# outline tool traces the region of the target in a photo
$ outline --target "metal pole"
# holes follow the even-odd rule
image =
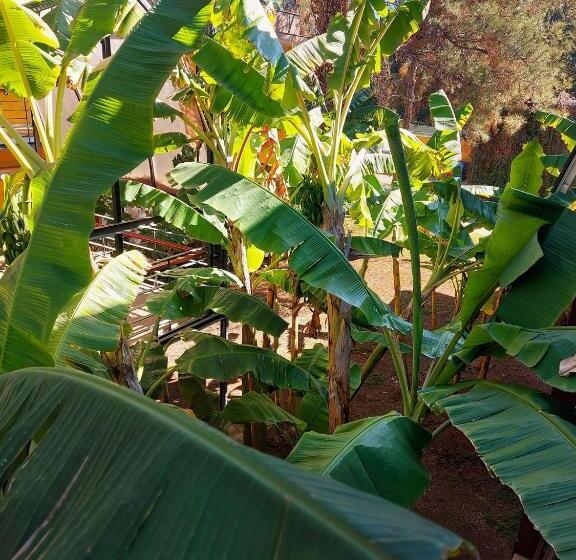
[[[106,59],[112,56],[111,44],[111,40],[110,36],[108,36],[101,40],[102,58]]]
[[[121,223],[123,218],[123,211],[120,188],[120,184],[117,180],[112,187],[111,191],[112,199],[112,211],[114,223]],[[111,39],[109,35],[101,40],[102,59],[106,59],[112,57]],[[124,251],[123,237],[122,233],[119,233],[114,236],[115,242],[115,254],[118,255]]]
[[[112,210],[114,223],[118,224],[123,222],[123,208],[121,194],[120,184],[117,180],[112,187],[111,191],[112,195]],[[118,255],[124,252],[124,242],[122,233],[118,233],[114,235],[115,245],[115,254]]]
[[[220,410],[223,410],[226,405],[227,401],[227,393],[228,383],[225,381],[221,381],[219,384],[219,396]],[[223,318],[220,323],[220,337],[227,339],[228,325],[228,318]]]
[[[157,187],[156,180],[156,172],[155,165],[153,157],[149,157],[148,160],[150,176],[151,181],[151,185],[155,188]]]

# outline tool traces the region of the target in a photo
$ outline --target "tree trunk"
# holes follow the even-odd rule
[[[437,294],[436,290],[434,290],[431,295],[431,330],[436,330],[437,326]]]
[[[112,377],[117,384],[127,387],[139,394],[143,394],[143,391],[138,380],[136,370],[134,364],[132,352],[124,336],[121,336],[116,350],[112,352],[102,352],[101,356]]]
[[[348,422],[349,416],[349,402],[350,396],[349,381],[351,347],[350,326],[350,307],[337,297],[328,295],[328,334],[329,368],[328,372],[329,384],[329,428],[331,434],[341,424]]]
[[[266,300],[268,307],[273,310],[275,309],[275,306],[277,294],[277,290],[276,285],[270,284],[267,290]],[[263,333],[263,342],[262,347],[269,350],[272,346],[270,337],[267,333]]]
[[[350,385],[349,381],[351,348],[350,322],[351,306],[335,296],[329,294],[327,299],[328,315],[328,341],[329,363],[328,375],[329,383],[328,405],[329,411],[329,429],[331,434],[340,425],[347,422],[349,418]],[[334,235],[336,244],[347,256],[349,251],[344,232],[344,209],[338,209],[334,212],[329,211],[325,206],[324,211],[324,223],[325,229]]]
[[[347,14],[348,8],[348,0],[316,0],[313,5],[312,9],[314,16],[315,25],[317,34],[321,34],[326,32],[331,18],[337,13]]]
[[[243,235],[238,229],[233,227],[230,233],[232,252],[230,256],[235,274],[242,280],[246,293],[252,294],[252,290],[251,279],[248,266],[245,241]],[[260,423],[253,423],[244,425],[244,444],[263,451],[266,447],[266,428],[264,424]],[[255,330],[247,324],[242,324],[241,337],[242,344],[257,346]],[[249,374],[244,374],[242,381],[243,394],[256,389],[253,377]]]
[[[403,127],[407,129],[411,126],[415,118],[416,94],[416,82],[418,66],[413,60],[410,63],[407,89],[405,110],[403,120]]]

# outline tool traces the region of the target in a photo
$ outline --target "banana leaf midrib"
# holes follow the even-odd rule
[[[334,463],[339,461],[340,457],[349,449],[355,445],[355,441],[364,436],[366,431],[378,423],[383,422],[385,417],[389,421],[394,418],[400,418],[400,415],[397,416],[390,413],[382,417],[375,417],[365,424],[364,428],[350,439],[347,442],[322,469],[321,473],[326,473]]]
[[[288,483],[280,483],[270,478],[268,469],[246,458],[240,453],[235,453],[234,458],[237,467],[252,476],[257,472],[264,485],[280,494],[291,495],[294,501],[305,507],[321,523],[327,526],[338,526],[341,534],[346,536],[347,540],[359,548],[360,552],[364,553],[367,545],[374,549],[373,558],[387,560],[387,557],[370,542],[357,536],[356,531],[333,515],[328,516],[318,507],[316,501],[296,492],[294,487]],[[125,402],[129,402],[131,406],[138,407],[145,415],[154,416],[155,421],[169,427],[176,428],[188,439],[193,431],[196,435],[195,422],[201,422],[178,414],[173,414],[170,409],[163,410],[161,406],[150,407],[148,401],[123,388],[119,391],[117,386],[88,374],[81,373],[71,370],[69,374],[62,369],[53,369],[50,375],[65,378],[75,377],[74,382],[79,383],[85,383],[95,386],[96,390],[107,394],[107,399]],[[229,458],[234,445],[239,445],[224,440],[220,443],[203,431],[200,442],[212,452],[225,460]],[[19,372],[10,372],[6,376],[16,376]]]

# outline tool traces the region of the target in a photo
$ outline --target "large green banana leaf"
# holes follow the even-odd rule
[[[199,379],[191,375],[186,376],[178,375],[178,384],[185,406],[191,409],[196,417],[214,426],[214,421],[218,422],[218,418],[221,416],[219,395],[207,388],[204,380]]]
[[[160,378],[166,374],[168,367],[168,359],[161,344],[157,339],[150,342],[146,340],[142,340],[132,347],[134,358],[134,364],[139,364],[140,366],[138,373],[138,381],[145,395],[151,389],[153,384]],[[165,386],[159,385],[157,394],[155,390],[151,396],[154,399],[158,393],[161,393]],[[142,365],[140,362],[143,351],[147,351]]]
[[[322,288],[361,310],[371,324],[396,328],[402,327],[390,310],[374,293],[369,290],[357,272],[348,262],[344,255],[325,234],[305,219],[301,214],[267,190],[239,175],[218,166],[195,163],[185,163],[176,167],[170,175],[183,187],[202,187],[197,197],[199,201],[226,215],[247,237],[251,242],[262,250],[280,254],[293,249],[288,263],[301,280],[314,287]]]
[[[240,279],[231,272],[223,269],[208,267],[187,267],[185,268],[175,268],[169,269],[163,272],[164,275],[169,277],[187,281],[186,286],[191,288],[202,284],[217,285],[215,286],[224,285],[228,286],[232,284],[241,287],[242,285]]]
[[[307,171],[311,161],[311,153],[308,145],[301,135],[295,134],[281,140],[279,145],[281,153],[282,168],[284,176],[290,185],[295,187],[301,183]]]
[[[548,126],[555,128],[561,135],[563,140],[570,151],[576,148],[576,121],[560,116],[550,112],[540,111],[535,112],[535,118],[542,123]]]
[[[488,353],[500,356],[506,355],[514,357],[531,369],[544,381],[551,386],[567,391],[576,392],[576,379],[571,371],[576,365],[572,359],[576,354],[576,327],[559,327],[543,329],[525,329],[519,326],[500,323],[489,323],[476,326],[471,332],[462,348],[452,356],[452,360],[458,365],[471,363],[480,353]]]
[[[442,154],[443,161],[455,171],[456,171],[462,159],[462,151],[458,121],[453,108],[444,90],[433,93],[429,97],[429,104],[430,112],[436,131],[429,143]]]
[[[355,32],[355,22],[358,15],[357,10],[362,10],[361,23],[368,20],[369,11],[359,6],[355,10],[351,9],[347,13],[343,14],[338,13],[332,17],[331,25],[338,29],[342,29],[343,33],[343,39],[342,52],[334,60],[332,64],[332,69],[328,77],[328,88],[342,94],[346,85],[352,80],[353,60],[352,55],[354,51],[358,52],[361,47],[360,39],[362,34]],[[361,1],[356,4],[365,4]]]
[[[329,434],[327,391],[320,392],[310,391],[304,395],[298,404],[297,416],[306,423],[306,429],[323,434]],[[328,372],[329,358],[327,348],[320,343],[311,348],[303,350],[293,363],[305,370],[320,382],[321,386],[327,388],[328,382]],[[352,364],[350,370],[350,389],[352,393],[359,387],[361,379],[361,372],[358,364]]]
[[[565,154],[549,155],[544,154],[541,158],[541,160],[547,172],[551,174],[556,177],[558,177],[566,165],[569,160],[569,154]]]
[[[323,434],[329,434],[329,420],[327,399],[321,394],[313,392],[308,392],[303,396],[298,405],[297,412],[297,416],[306,423],[306,429]]]
[[[292,362],[305,370],[324,385],[328,386],[328,351],[321,343],[317,343],[313,348],[303,350],[301,354]],[[358,388],[360,379],[360,367],[352,362],[350,370],[350,388],[352,392]]]
[[[246,373],[251,373],[261,382],[281,388],[288,388],[306,391],[318,387],[315,379],[306,371],[271,350],[261,348],[254,346],[237,344],[217,336],[195,331],[190,331],[184,336],[184,340],[193,341],[194,346],[185,350],[176,360],[177,369],[179,373],[184,375],[189,373],[204,379],[210,379],[229,380]]]
[[[434,126],[438,130],[458,130],[458,123],[456,115],[450,102],[444,90],[439,90],[438,92],[432,93],[429,97],[429,107]]]
[[[541,159],[543,152],[542,147],[537,139],[535,139],[525,145],[521,153],[512,161],[510,176],[509,180],[505,188],[512,188],[535,194],[538,192],[543,182],[542,175],[544,168]]]
[[[409,506],[419,498],[428,485],[429,477],[421,462],[422,451],[430,442],[430,433],[411,420],[394,411],[384,416],[367,418],[339,426],[331,436],[312,432],[305,433],[286,460],[303,468],[334,479],[360,490],[383,497],[400,505]]]
[[[67,64],[75,58],[81,55],[88,56],[102,38],[112,33],[114,29],[118,13],[128,0],[84,0],[80,9],[75,15],[71,29],[72,33],[68,42],[63,59],[63,64]]]
[[[333,18],[331,21],[325,34],[318,35],[300,43],[295,46],[287,53],[287,57],[303,77],[310,75],[324,64],[329,63],[333,63],[342,55],[345,41],[345,26],[343,20],[339,18]]]
[[[173,408],[153,402],[96,377],[60,369],[30,369],[7,374],[0,380],[0,424],[3,428],[0,440],[0,478],[4,483],[0,503],[0,524],[3,534],[0,544],[0,557],[84,558],[169,559],[210,558],[258,559],[273,556],[285,559],[319,558],[350,559],[442,560],[465,546],[461,538],[389,502],[356,491],[334,481],[311,475],[286,463],[237,444],[219,432]],[[33,439],[34,451],[20,463],[22,453]]]
[[[351,249],[360,257],[374,257],[393,256],[398,257],[401,251],[401,247],[391,242],[378,238],[366,236],[351,236]]]
[[[457,122],[459,130],[462,130],[469,120],[472,115],[474,108],[471,103],[466,103],[465,105],[459,108],[456,112]]]
[[[251,42],[260,55],[274,67],[274,81],[279,82],[285,77],[289,67],[289,62],[284,52],[282,45],[277,36],[273,25],[259,0],[242,0],[240,3],[240,11],[245,29],[244,37]]]
[[[284,268],[282,269],[270,269],[264,270],[258,274],[258,278],[263,281],[265,281],[279,288],[289,294],[301,297],[302,293],[302,287],[299,282],[298,279],[289,269]]]
[[[54,0],[48,7],[45,2],[39,3],[31,2],[28,7],[38,13],[43,13],[42,18],[48,25],[55,34],[58,40],[61,50],[64,50],[68,44],[71,34],[71,26],[73,21],[83,4],[82,0]],[[47,10],[44,14],[44,10]]]
[[[181,148],[190,142],[190,140],[187,135],[181,132],[162,132],[154,135],[153,139],[154,143],[154,150],[155,154],[160,154],[169,153]]]
[[[274,336],[280,336],[289,324],[279,316],[259,298],[240,291],[214,286],[199,286],[192,288],[186,288],[181,281],[177,281],[172,288],[153,295],[147,300],[147,307],[153,313],[163,318],[174,320],[192,317],[199,317],[210,310],[228,317],[232,321],[248,325]]]
[[[191,50],[207,24],[210,8],[205,0],[160,0],[129,36],[103,71],[66,142],[62,155],[49,176],[36,177],[32,184],[34,227],[27,251],[12,265],[10,273],[0,280],[0,371],[8,371],[40,362],[37,351],[47,342],[56,318],[72,296],[88,284],[92,275],[89,257],[88,238],[94,224],[94,208],[97,197],[107,190],[113,182],[134,168],[153,152],[152,134],[153,106],[161,87],[181,55]]]
[[[114,30],[114,35],[123,38],[127,36],[129,32],[133,29],[147,11],[140,4],[137,0],[127,0],[127,1],[117,15]]]
[[[571,304],[576,296],[576,213],[566,208],[558,220],[544,232],[540,242],[544,256],[531,268],[513,283],[498,307],[497,314],[503,321],[529,328],[553,327],[559,317]]]
[[[215,218],[204,215],[182,200],[168,193],[141,183],[128,181],[123,184],[123,193],[124,199],[127,204],[150,209],[155,215],[160,217],[169,224],[185,232],[192,238],[214,244],[226,244],[225,231],[219,224]]]
[[[518,494],[528,516],[547,541],[554,547],[560,560],[572,560],[576,558],[576,533],[574,527],[576,520],[576,471],[574,467],[576,460],[576,413],[573,409],[543,394],[521,386],[500,384],[484,381],[427,389],[421,395],[430,406],[435,403],[448,413],[451,422],[471,440],[483,460],[498,477]],[[456,391],[472,386],[471,390],[467,393],[452,395]]]
[[[361,160],[360,164],[360,168],[362,175],[376,175],[380,174],[392,176],[395,173],[394,166],[391,155],[388,151],[381,150],[376,152],[367,152]]]
[[[210,38],[205,38],[204,42],[193,58],[195,63],[218,83],[225,88],[239,100],[245,103],[256,112],[271,118],[278,118],[285,115],[285,111],[280,102],[266,93],[266,78],[254,68],[242,60],[235,58],[226,48]]]
[[[48,349],[51,353],[57,365],[90,368],[93,359],[88,357],[83,351],[113,351],[117,347],[121,332],[121,327],[144,279],[148,264],[144,256],[137,251],[129,251],[113,259],[98,272],[88,287],[71,300],[71,304],[57,319],[48,344]],[[101,364],[99,370],[106,368]]]
[[[432,358],[438,358],[443,354],[450,343],[454,335],[454,331],[449,328],[442,328],[434,331],[424,329],[422,335],[422,345],[421,352],[426,356]],[[388,340],[384,334],[380,332],[369,330],[362,330],[359,326],[368,329],[373,325],[368,324],[364,319],[353,313],[352,337],[356,342],[365,343],[375,343],[383,346],[388,347]],[[408,333],[412,330],[412,324],[407,321],[403,321],[401,332]],[[402,352],[409,352],[411,347],[406,344],[401,342],[400,347]],[[463,340],[456,343],[456,350],[463,344]]]
[[[329,362],[327,349],[322,343],[316,343],[313,348],[304,349],[294,361],[295,364],[307,371],[317,379],[327,376]]]
[[[362,329],[353,323],[351,326],[351,336],[354,341],[363,344],[375,343],[388,349],[390,343],[386,335],[381,332]],[[400,341],[399,346],[401,353],[410,353],[412,350],[411,346]],[[426,355],[425,351],[422,353]]]
[[[459,194],[463,209],[467,212],[481,218],[492,225],[496,223],[497,203],[486,199],[486,197],[480,196],[470,191],[468,185],[462,185]],[[434,191],[445,200],[449,201],[454,192],[454,182],[444,182],[438,181],[433,184]]]
[[[496,224],[488,241],[483,265],[481,269],[470,273],[469,279],[465,287],[459,317],[463,325],[467,324],[477,313],[496,287],[508,285],[532,266],[543,255],[535,235],[544,224],[555,222],[562,210],[562,205],[551,199],[546,199],[535,196],[542,183],[543,166],[540,160],[541,147],[536,139],[525,146],[524,150],[513,162],[510,180],[500,198]]]
[[[3,0],[0,4],[0,87],[8,90],[18,97],[32,97],[40,99],[46,96],[55,85],[59,72],[57,64],[44,49],[58,49],[58,39],[42,19],[31,10],[14,0]]]
[[[306,427],[306,423],[300,419],[292,415],[279,406],[268,396],[262,393],[251,391],[239,397],[231,399],[223,410],[223,418],[231,422],[241,424],[245,423],[258,422],[270,425],[286,422],[290,422],[296,426],[300,432]]]
[[[417,31],[427,15],[430,5],[430,0],[407,0],[401,3],[391,15],[387,25],[387,29],[380,43],[380,48],[383,56],[387,56],[391,55]]]
[[[496,222],[497,203],[483,199],[482,197],[478,196],[466,188],[465,184],[459,192],[464,210],[482,218],[489,222],[491,224],[495,224]]]
[[[407,164],[411,179],[417,179],[421,181],[426,181],[432,176],[437,176],[443,173],[444,167],[441,153],[421,140],[413,133],[405,129],[401,129],[401,136]]]

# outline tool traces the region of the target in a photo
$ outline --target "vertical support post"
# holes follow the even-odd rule
[[[121,223],[123,219],[123,210],[119,182],[117,181],[112,187],[111,191],[112,199],[112,210],[114,223]],[[111,39],[109,35],[100,41],[101,45],[102,58],[105,59],[112,57]],[[118,255],[122,253],[124,249],[123,242],[123,233],[119,233],[114,236],[115,242],[115,255]]]
[[[102,58],[106,59],[112,56],[111,44],[111,40],[109,35],[101,40]]]
[[[227,393],[228,383],[225,381],[221,381],[219,384],[219,398],[220,410],[223,410],[226,405],[227,401]],[[220,321],[220,337],[226,339],[228,331],[228,320],[229,319],[225,318]]]
[[[155,188],[156,188],[156,170],[153,156],[148,158],[149,169],[151,185]]]
[[[112,210],[114,223],[121,223],[123,220],[123,208],[120,189],[120,184],[117,180],[112,187],[111,191],[112,197]],[[116,256],[124,252],[123,237],[122,232],[114,235],[115,243],[115,254]]]

